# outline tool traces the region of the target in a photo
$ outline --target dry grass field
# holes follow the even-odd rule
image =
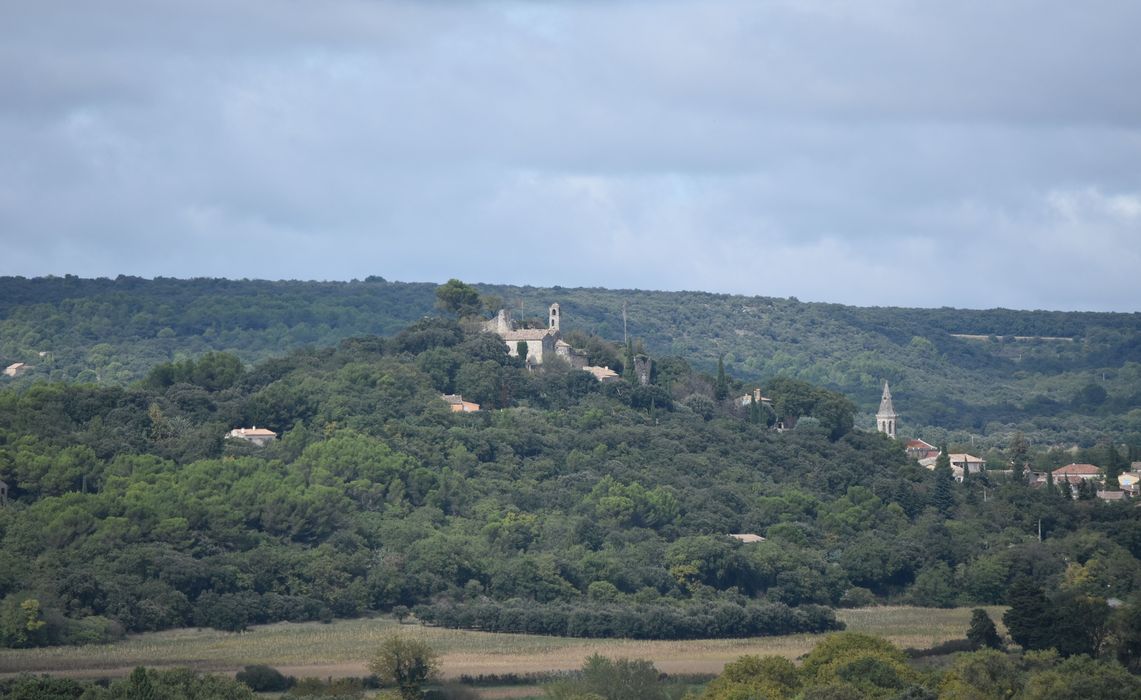
[[[240,634],[201,629],[188,629],[135,635],[112,645],[0,651],[0,675],[28,672],[90,677],[124,675],[137,665],[160,667],[187,666],[203,671],[232,673],[249,664],[268,664],[294,676],[338,677],[367,675],[366,660],[384,637],[395,632],[430,643],[440,654],[444,676],[540,672],[578,668],[589,654],[650,659],[666,673],[718,673],[727,662],[745,654],[774,654],[794,658],[810,650],[820,635],[799,635],[720,640],[670,641],[599,640],[487,633],[398,624],[390,619],[355,619],[331,623],[276,624],[257,627]],[[971,611],[965,608],[947,610],[906,607],[879,607],[838,611],[850,630],[883,636],[904,647],[923,647],[965,635]],[[1001,630],[1001,607],[987,609]]]

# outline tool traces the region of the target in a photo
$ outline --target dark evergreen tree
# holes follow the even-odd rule
[[[1007,594],[1007,602],[1011,607],[1003,614],[1003,620],[1013,640],[1025,649],[1044,649],[1054,646],[1054,630],[1056,619],[1055,611],[1042,590],[1033,580],[1027,577],[1020,577],[1012,585]]]
[[[967,635],[967,639],[971,642],[973,649],[990,648],[997,649],[1001,647],[1001,640],[993,622],[985,610],[980,608],[973,609]]]
[[[1105,445],[1105,460],[1106,488],[1110,490],[1118,490],[1120,487],[1118,480],[1118,476],[1123,472],[1128,465],[1122,458],[1116,446],[1111,442]]]
[[[1029,462],[1029,446],[1024,437],[1022,431],[1016,433],[1009,449],[1009,462],[1012,473],[1012,478],[1015,484],[1024,484],[1026,480],[1026,473]]]
[[[954,486],[954,478],[946,446],[943,446],[942,450],[936,461],[934,473],[934,486],[932,490],[932,505],[946,518],[950,518],[955,509]]]
[[[1055,483],[1052,470],[1048,469],[1046,471],[1046,493],[1048,497],[1053,498],[1059,496],[1059,491],[1056,486]]]
[[[716,381],[714,389],[714,398],[718,401],[722,401],[728,398],[729,392],[729,385],[724,366],[723,355],[719,355],[718,360],[718,368]]]

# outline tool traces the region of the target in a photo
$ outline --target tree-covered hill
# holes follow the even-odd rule
[[[720,357],[738,389],[784,375],[842,392],[859,405],[858,425],[870,426],[884,380],[890,381],[905,433],[938,442],[1004,446],[1018,429],[1036,444],[1091,445],[1103,440],[1141,437],[1141,314],[992,310],[865,308],[782,299],[700,293],[475,285],[524,317],[544,319],[548,303],[561,303],[565,329],[621,341],[625,327],[653,356],[682,355],[697,369],[712,373]],[[388,334],[433,311],[435,284],[388,282],[378,278],[347,282],[288,282],[119,278],[89,280],[72,278],[0,278],[0,363],[25,362],[37,368],[12,384],[21,385],[48,377],[123,386],[142,377],[156,363],[197,356],[211,350],[233,352],[246,363],[279,356],[298,346],[329,346],[355,334]]]
[[[1026,573],[1067,596],[1113,596],[1128,601],[1141,586],[1141,510],[1125,504],[1064,500],[1056,492],[984,480],[957,485],[920,468],[890,438],[852,428],[851,405],[839,394],[785,377],[766,384],[779,417],[716,399],[714,380],[691,370],[683,357],[660,357],[655,382],[603,382],[557,362],[530,372],[499,338],[442,318],[429,317],[387,338],[368,336],[346,339],[333,347],[297,350],[247,367],[234,356],[220,352],[154,366],[142,380],[126,386],[39,382],[0,390],[0,478],[10,486],[9,503],[0,510],[0,643],[9,646],[106,640],[121,631],[199,625],[233,629],[264,621],[318,619],[411,608],[438,624],[589,636],[729,636],[825,629],[835,624],[826,606],[903,600],[926,605],[1003,602],[1015,578]],[[265,448],[222,439],[228,429],[257,425],[282,434]],[[456,392],[484,404],[479,413],[452,413],[440,394]],[[763,534],[764,542],[739,543],[729,533]],[[767,425],[775,416],[796,428],[778,433]]]

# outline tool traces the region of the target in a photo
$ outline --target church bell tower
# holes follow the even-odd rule
[[[878,431],[886,434],[893,439],[896,438],[896,430],[898,415],[893,406],[891,392],[887,381],[885,381],[880,407],[876,415]]]

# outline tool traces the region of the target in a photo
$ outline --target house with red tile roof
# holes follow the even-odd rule
[[[254,426],[250,428],[235,428],[226,434],[226,438],[242,440],[249,442],[258,446],[263,446],[271,442],[277,438],[277,433],[267,429],[259,429]]]

